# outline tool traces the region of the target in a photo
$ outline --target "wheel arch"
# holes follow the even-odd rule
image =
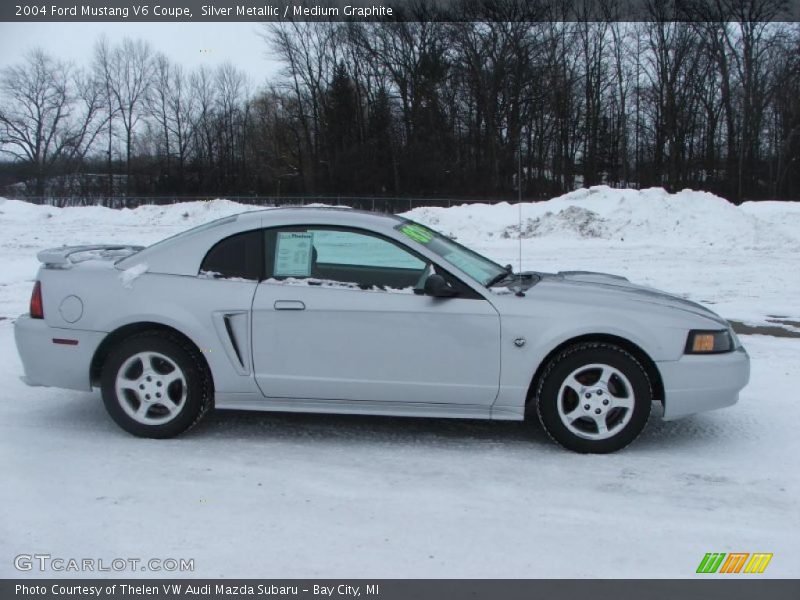
[[[636,344],[625,338],[612,334],[592,333],[573,337],[562,342],[552,349],[539,364],[530,382],[526,397],[526,407],[534,397],[540,380],[548,364],[555,356],[566,348],[573,345],[590,342],[610,343],[618,346],[629,353],[637,359],[645,370],[652,387],[653,399],[663,402],[665,394],[663,380],[656,364],[646,351]]]
[[[213,373],[205,356],[196,343],[187,335],[174,327],[161,323],[149,321],[142,321],[123,325],[107,334],[94,353],[90,366],[90,382],[92,386],[99,386],[103,366],[111,350],[118,344],[132,335],[148,331],[169,333],[180,338],[190,346],[201,360],[213,388]]]

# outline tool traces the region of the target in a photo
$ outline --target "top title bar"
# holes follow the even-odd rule
[[[757,22],[800,22],[800,0],[341,0],[169,0],[163,1],[93,0],[4,0],[0,4],[0,22],[234,22],[329,21],[406,22],[472,22],[495,21],[519,22],[594,21],[669,21],[692,22],[738,21]]]

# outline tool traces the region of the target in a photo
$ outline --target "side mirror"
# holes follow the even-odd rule
[[[434,273],[427,277],[424,284],[424,293],[429,296],[439,298],[447,298],[457,296],[458,292],[454,288],[450,286],[442,276]]]

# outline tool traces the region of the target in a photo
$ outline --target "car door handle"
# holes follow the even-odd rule
[[[305,305],[302,301],[288,300],[276,300],[274,303],[274,310],[305,310]]]

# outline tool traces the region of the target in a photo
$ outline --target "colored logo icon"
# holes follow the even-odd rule
[[[740,573],[753,574],[759,574],[764,572],[773,557],[773,553],[706,553],[697,568],[696,573],[703,574],[710,574],[714,573],[723,574],[736,574]]]

